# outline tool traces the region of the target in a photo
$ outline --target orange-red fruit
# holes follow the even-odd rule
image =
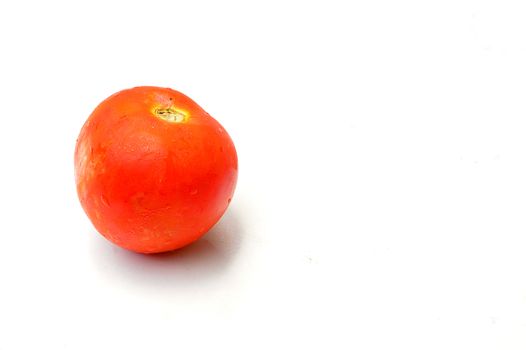
[[[104,237],[123,248],[142,253],[153,253],[173,250],[184,246],[200,238],[220,219],[230,202],[235,188],[238,170],[236,150],[230,137],[223,127],[190,98],[179,92],[167,88],[151,87],[137,87],[116,93],[101,103],[90,116],[81,130],[75,149],[75,176],[78,195],[83,208],[95,227]]]

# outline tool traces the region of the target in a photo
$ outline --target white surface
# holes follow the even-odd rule
[[[238,1],[168,1],[119,2],[0,1],[0,156],[1,162],[0,349],[272,349],[278,347],[304,349],[522,349],[526,347],[526,26],[524,1]],[[190,95],[227,128],[237,145],[240,161],[240,175],[236,195],[226,217],[206,238],[185,250],[159,257],[141,256],[118,249],[97,235],[79,206],[73,186],[73,149],[80,127],[96,104],[118,90],[139,85],[169,86]]]

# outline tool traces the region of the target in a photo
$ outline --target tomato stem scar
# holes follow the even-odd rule
[[[153,112],[156,117],[160,118],[169,122],[179,123],[184,122],[188,118],[188,114],[183,111],[170,107],[168,108],[155,108]]]

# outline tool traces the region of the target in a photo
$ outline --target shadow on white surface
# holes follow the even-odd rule
[[[102,278],[106,279],[105,283],[112,283],[125,280],[134,284],[139,287],[159,289],[160,288],[182,287],[212,280],[221,277],[232,262],[241,246],[243,235],[243,226],[234,208],[230,208],[220,221],[204,236],[199,240],[188,246],[172,252],[149,255],[134,253],[120,248],[107,241],[96,232],[92,232],[96,237],[92,239],[92,259],[95,266]]]

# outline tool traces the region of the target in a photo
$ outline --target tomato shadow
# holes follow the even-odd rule
[[[164,288],[170,289],[190,287],[213,280],[220,279],[227,271],[241,247],[243,235],[243,225],[234,208],[230,208],[220,221],[202,238],[186,247],[171,252],[147,255],[131,252],[120,248],[110,243],[95,232],[92,246],[93,260],[101,278],[107,279],[109,283],[122,282],[129,282],[140,288],[152,288],[158,291]]]

